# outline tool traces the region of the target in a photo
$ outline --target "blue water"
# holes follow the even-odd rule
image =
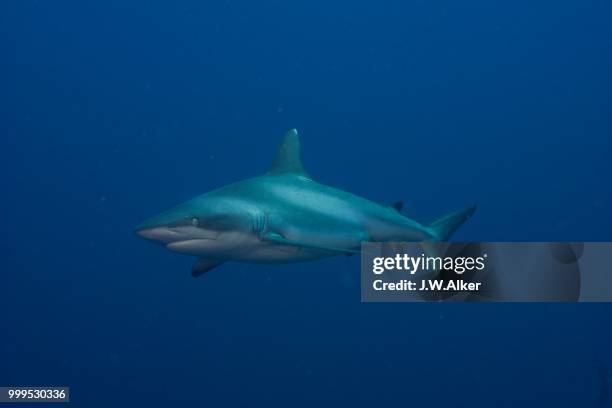
[[[196,280],[189,275],[192,259],[165,250],[133,235],[134,225],[166,208],[213,188],[266,171],[284,131],[295,126],[301,132],[304,166],[318,180],[384,203],[405,200],[405,213],[421,222],[476,202],[479,211],[455,236],[461,240],[612,240],[612,160],[612,4],[606,0],[516,1],[258,1],[16,1],[0,3],[0,155],[1,185],[0,385],[70,385],[73,407],[396,406],[490,407],[495,406],[598,406],[598,365],[612,365],[612,306],[605,304],[361,304],[358,257],[342,257],[310,263],[278,266],[227,264]]]

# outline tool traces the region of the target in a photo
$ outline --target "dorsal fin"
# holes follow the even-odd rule
[[[268,174],[297,173],[296,174],[306,175],[301,163],[300,144],[298,133],[296,129],[290,129],[285,135],[270,169]]]
[[[403,207],[403,203],[402,201],[398,201],[394,203],[393,202],[392,207],[400,214]]]

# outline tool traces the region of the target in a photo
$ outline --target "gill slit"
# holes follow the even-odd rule
[[[253,214],[253,225],[252,223],[253,232],[259,235],[263,235],[266,233],[268,225],[268,218],[266,213],[258,211]]]

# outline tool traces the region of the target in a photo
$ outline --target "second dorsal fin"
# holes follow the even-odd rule
[[[298,133],[296,129],[290,129],[285,135],[270,169],[268,174],[296,173],[297,174],[306,175],[301,162],[300,143]]]

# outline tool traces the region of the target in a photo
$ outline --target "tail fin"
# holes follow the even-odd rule
[[[436,241],[447,241],[461,225],[473,215],[476,209],[475,205],[468,208],[447,214],[437,219],[430,224],[429,227],[432,231]]]
[[[439,242],[448,241],[457,229],[474,214],[477,206],[473,205],[468,208],[447,214],[433,221],[428,227],[432,235],[432,239],[428,241],[423,241],[420,244],[425,254],[429,257],[434,257],[443,256],[448,248],[448,244],[445,243],[441,244]],[[439,275],[440,271],[436,271],[436,275]]]

